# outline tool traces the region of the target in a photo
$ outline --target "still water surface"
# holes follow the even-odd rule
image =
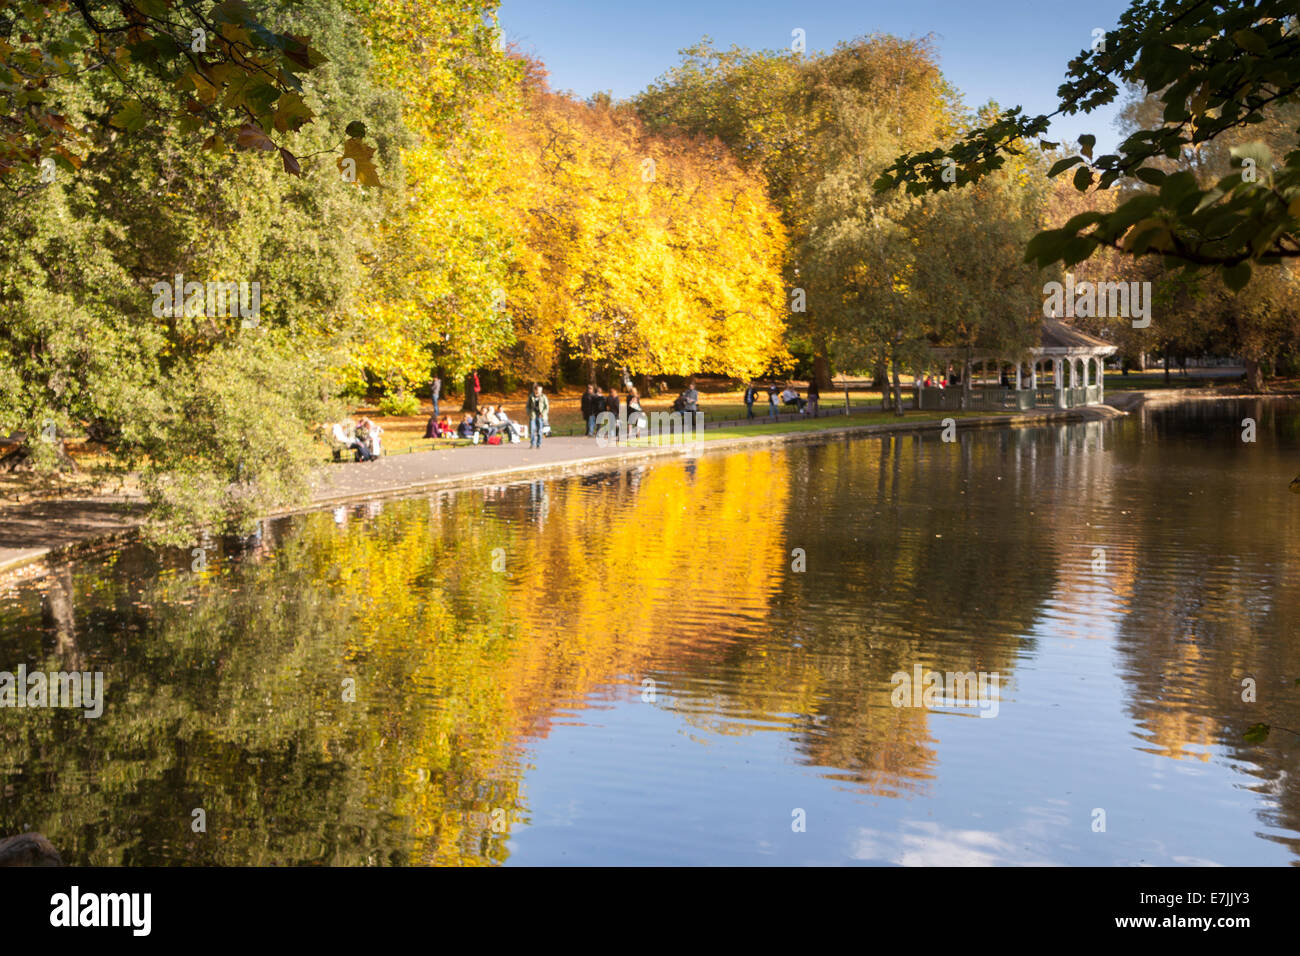
[[[77,562],[42,581],[0,591],[0,668],[103,671],[107,704],[98,720],[67,710],[0,709],[0,835],[38,828],[75,864],[1295,864],[1300,857],[1299,737],[1300,720],[1300,498],[1286,491],[1300,466],[1300,405],[1284,401],[1216,401],[1149,409],[1117,422],[963,433],[954,445],[933,436],[858,439],[679,460],[584,477],[390,501],[266,522],[256,539],[205,542],[205,553],[130,548]],[[896,707],[893,674],[996,674],[982,699]],[[1263,744],[1243,738],[1256,722],[1274,727]],[[1258,421],[1257,442],[1242,442],[1242,418]]]

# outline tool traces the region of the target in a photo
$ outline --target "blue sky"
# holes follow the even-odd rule
[[[1004,106],[1023,105],[1029,113],[1051,113],[1068,61],[1092,42],[1094,28],[1112,29],[1129,0],[1097,0],[1087,4],[1050,0],[920,0],[856,2],[850,0],[660,0],[503,0],[499,17],[508,41],[545,62],[553,88],[585,95],[607,89],[619,98],[634,95],[679,60],[677,51],[709,35],[718,47],[788,48],[794,28],[805,30],[808,51],[832,49],[838,42],[876,31],[907,37],[934,34],[943,72],[973,107],[994,99]],[[1116,107],[1084,116],[1068,117],[1053,127],[1052,136],[1072,141],[1083,132],[1095,133],[1100,148],[1107,149],[1119,140],[1113,124]]]

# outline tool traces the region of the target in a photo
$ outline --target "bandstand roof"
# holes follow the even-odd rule
[[[1041,343],[1040,348],[1036,350],[1045,354],[1057,354],[1061,352],[1068,354],[1110,354],[1116,351],[1116,347],[1109,342],[1074,328],[1056,319],[1044,319],[1042,326]]]
[[[1082,357],[1110,355],[1118,350],[1116,346],[1100,338],[1081,331],[1055,318],[1045,318],[1042,323],[1040,345],[1029,349],[1030,355],[1037,357],[1051,356]],[[972,362],[1003,360],[1010,361],[1009,356],[987,349],[968,349],[957,347],[932,347],[929,352],[933,358],[949,361],[964,360],[969,356]]]

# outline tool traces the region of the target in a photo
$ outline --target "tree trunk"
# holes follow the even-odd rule
[[[1166,385],[1168,385],[1170,381],[1170,355],[1168,350],[1166,349],[1163,356],[1164,372],[1164,380]]]
[[[1257,359],[1248,357],[1244,359],[1246,372],[1246,386],[1249,391],[1254,392],[1262,392],[1264,389],[1264,384],[1262,363]]]
[[[901,417],[904,415],[902,401],[899,366],[896,347],[892,350],[891,357],[893,398],[894,406],[896,416]]]
[[[32,445],[26,442],[15,447],[14,450],[0,457],[0,473],[33,472],[37,469],[35,453]],[[79,470],[75,461],[67,452],[64,439],[59,438],[52,442],[57,471],[73,474]]]
[[[883,392],[887,386],[887,365],[882,359],[875,364],[872,384],[872,388],[881,390]]]
[[[83,671],[84,659],[77,645],[74,597],[75,591],[73,584],[70,565],[64,565],[50,575],[48,579],[50,585],[42,611],[43,624],[53,633],[56,651],[64,671]]]
[[[820,352],[814,356],[812,376],[818,387],[819,391],[830,392],[833,388],[831,368],[828,356],[824,352]]]
[[[473,384],[473,380],[474,372],[466,373],[464,381],[465,388],[465,392],[461,411],[477,414],[478,409],[477,394],[474,389]]]

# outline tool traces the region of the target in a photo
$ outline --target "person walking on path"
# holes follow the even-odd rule
[[[748,383],[744,393],[744,403],[747,408],[747,419],[754,419],[755,416],[753,407],[757,396],[757,390],[752,382]]]
[[[529,421],[530,447],[541,449],[542,432],[549,415],[549,400],[543,391],[542,385],[537,384],[527,402],[527,413]]]
[[[771,385],[768,389],[769,409],[769,415],[772,420],[777,420],[778,416],[778,391],[775,385]]]
[[[595,411],[593,407],[593,400],[595,396],[595,385],[589,384],[581,397],[580,403],[581,407],[581,414],[586,427],[586,436],[591,437],[595,431]]]
[[[605,408],[605,400],[601,389],[598,385],[593,387],[589,413],[590,419],[591,433],[593,436],[597,434],[596,419]]]
[[[433,407],[433,418],[436,419],[440,415],[439,407],[442,382],[440,377],[435,374],[431,386],[431,395]]]
[[[617,388],[611,386],[604,402],[604,406],[602,410],[610,413],[613,417],[611,428],[611,433],[616,442],[619,437],[618,431],[619,417],[619,406],[620,402]]]
[[[810,417],[817,417],[820,397],[820,390],[815,377],[810,380],[806,393],[807,403],[807,412]]]

